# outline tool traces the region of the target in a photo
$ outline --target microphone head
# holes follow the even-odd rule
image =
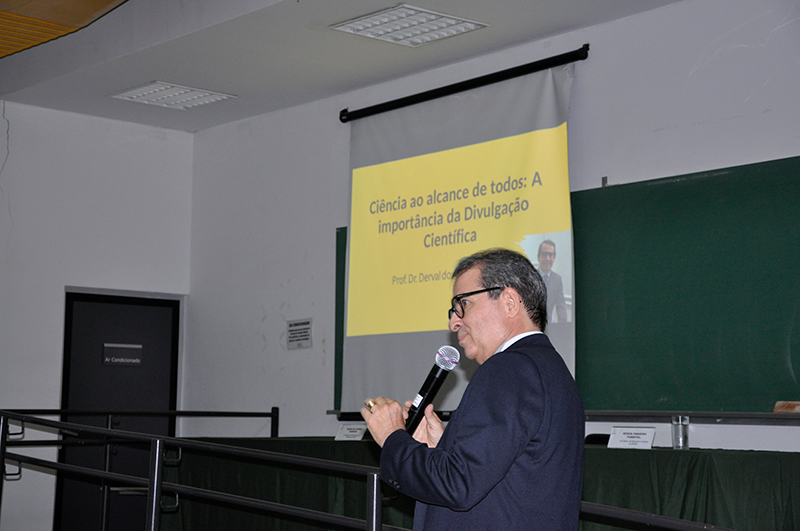
[[[437,351],[435,359],[435,364],[442,369],[449,371],[453,369],[457,364],[460,358],[460,352],[452,346],[446,345],[443,346]]]

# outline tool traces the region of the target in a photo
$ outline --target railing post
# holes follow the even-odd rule
[[[272,407],[271,410],[270,422],[271,424],[271,432],[270,436],[277,439],[279,431],[279,407]]]
[[[151,442],[151,447],[148,494],[146,531],[159,531],[160,525],[161,501],[161,491],[163,476],[163,460],[164,456],[163,443],[162,439],[156,439]]]
[[[3,485],[5,481],[5,467],[6,445],[8,434],[8,418],[3,414],[0,418],[0,508],[2,505],[2,499]]]
[[[378,474],[367,474],[367,514],[366,518],[367,524],[367,531],[381,531],[382,527],[382,510],[380,488]]]
[[[109,486],[104,479],[101,482],[102,487],[101,514],[101,531],[106,531],[108,527],[109,497]],[[104,472],[110,472],[111,456],[111,445],[107,441],[104,447]],[[106,429],[112,429],[113,427],[112,415],[108,414],[106,418]]]

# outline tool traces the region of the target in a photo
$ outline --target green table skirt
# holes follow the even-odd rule
[[[669,449],[621,450],[589,445],[586,449],[583,500],[726,527],[740,531],[800,531],[800,455],[794,453],[710,450],[677,451]],[[179,466],[165,468],[165,481],[200,487],[362,519],[366,516],[366,480],[362,477],[336,473],[322,473],[291,465],[267,465],[244,459],[205,455],[192,451],[184,451]],[[181,497],[178,512],[163,513],[161,529],[165,531],[243,531],[252,530],[313,531],[324,529],[301,519],[287,519],[250,510],[239,510],[217,504]],[[380,450],[373,441],[339,441],[321,438],[232,439],[225,438],[201,439],[206,441],[378,467]],[[410,528],[413,520],[414,501],[382,484],[384,524]],[[617,528],[585,521],[580,526],[585,531],[606,531]]]
[[[800,454],[781,452],[711,450],[676,450],[668,449],[634,450],[587,446],[585,456],[583,500],[655,514],[706,523],[741,531],[800,531]],[[584,522],[581,529],[595,531],[617,529]]]

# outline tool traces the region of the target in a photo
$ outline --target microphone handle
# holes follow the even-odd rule
[[[441,367],[434,365],[419,392],[408,412],[408,417],[406,421],[406,431],[412,435],[424,416],[424,411],[427,405],[431,403],[446,377],[449,372]]]

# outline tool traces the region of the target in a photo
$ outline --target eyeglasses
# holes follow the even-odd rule
[[[555,252],[541,252],[537,254],[540,257],[551,258],[555,258]]]
[[[486,292],[506,289],[503,287],[493,287],[470,292],[459,294],[453,297],[451,301],[451,307],[448,311],[448,319],[452,319],[453,313],[460,318],[463,318],[465,310],[463,303],[463,299],[470,296]]]

